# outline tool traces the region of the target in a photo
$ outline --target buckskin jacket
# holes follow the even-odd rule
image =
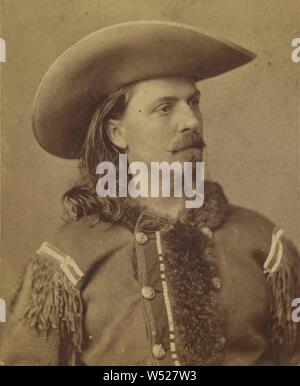
[[[6,364],[72,365],[239,365],[300,364],[300,341],[299,324],[292,321],[292,300],[300,295],[300,260],[295,250],[283,236],[283,232],[267,219],[253,211],[228,204],[221,187],[209,181],[205,186],[205,201],[202,208],[186,210],[176,222],[144,211],[132,209],[123,223],[115,224],[94,221],[89,217],[64,225],[53,239],[43,243],[30,263],[12,305],[13,312],[10,318],[7,339],[2,343],[0,359]]]

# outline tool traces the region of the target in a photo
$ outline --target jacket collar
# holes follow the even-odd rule
[[[137,227],[141,230],[148,232],[155,231],[167,225],[174,225],[176,222],[181,223],[189,224],[198,228],[204,227],[208,227],[213,230],[221,226],[226,220],[230,213],[230,206],[222,188],[219,184],[211,181],[206,181],[204,188],[204,203],[202,207],[193,209],[184,209],[177,220],[175,220],[167,216],[159,215],[148,210],[136,204],[136,202],[131,198],[127,199],[124,213],[120,222],[131,230],[135,230]]]

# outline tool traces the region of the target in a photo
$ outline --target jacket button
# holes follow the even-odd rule
[[[152,353],[154,357],[154,358],[159,359],[163,359],[165,357],[166,353],[164,349],[161,344],[154,344],[152,348]]]
[[[224,348],[226,344],[226,338],[224,336],[220,336],[218,339],[218,342],[221,348]]]
[[[213,287],[217,290],[219,290],[220,289],[222,285],[221,286],[221,281],[219,277],[215,276],[212,280]]]
[[[156,294],[154,289],[152,287],[148,286],[144,286],[141,291],[142,293],[142,295],[145,299],[150,300],[154,298]]]
[[[137,243],[141,245],[143,245],[147,243],[148,243],[148,237],[145,233],[141,232],[136,232],[135,237]]]
[[[200,230],[202,233],[210,239],[212,239],[213,235],[213,234],[210,228],[208,227],[202,227]]]

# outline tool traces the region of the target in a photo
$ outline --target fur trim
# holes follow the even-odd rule
[[[189,210],[185,210],[183,214],[182,221],[186,222],[199,228],[200,227],[206,226],[212,229],[216,229],[222,225],[230,213],[230,206],[221,186],[217,183],[210,181],[205,181],[204,190],[204,197],[205,197],[203,206],[200,208]]]
[[[216,301],[215,294],[213,290],[212,279],[218,275],[218,268],[212,253],[212,243],[200,231],[189,225],[178,222],[169,230],[162,232],[162,237],[165,244],[164,258],[169,285],[175,325],[175,337],[180,363],[187,365],[205,365],[220,364],[224,347],[222,340],[224,336],[224,323]]]
[[[216,229],[222,225],[230,214],[230,206],[221,186],[217,183],[210,181],[205,181],[204,190],[204,195],[205,199],[202,207],[193,209],[184,209],[179,217],[181,222],[189,224],[199,229],[202,227],[206,226],[212,229]],[[172,219],[167,217],[168,216],[163,217],[155,215],[140,207],[132,200],[128,199],[126,203],[126,209],[123,217],[122,218],[122,224],[133,230],[137,227],[141,230],[155,231],[161,229],[164,224],[172,223]]]
[[[224,321],[218,306],[212,279],[218,276],[218,266],[213,253],[213,241],[199,230],[205,226],[216,229],[224,222],[229,213],[229,208],[227,200],[220,186],[211,182],[205,182],[205,202],[202,208],[186,210],[182,214],[179,220],[175,222],[169,219],[143,213],[140,217],[137,226],[137,230],[152,231],[160,230],[162,237],[166,275],[170,292],[170,299],[175,325],[175,340],[180,363],[184,365],[215,365],[221,363],[225,345],[225,332]]]

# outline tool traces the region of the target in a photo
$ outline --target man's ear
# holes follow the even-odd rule
[[[117,147],[123,150],[124,150],[128,147],[126,139],[124,135],[124,131],[121,125],[121,124],[120,120],[114,119],[109,119],[107,123],[106,124],[106,130],[109,137],[113,144]]]

